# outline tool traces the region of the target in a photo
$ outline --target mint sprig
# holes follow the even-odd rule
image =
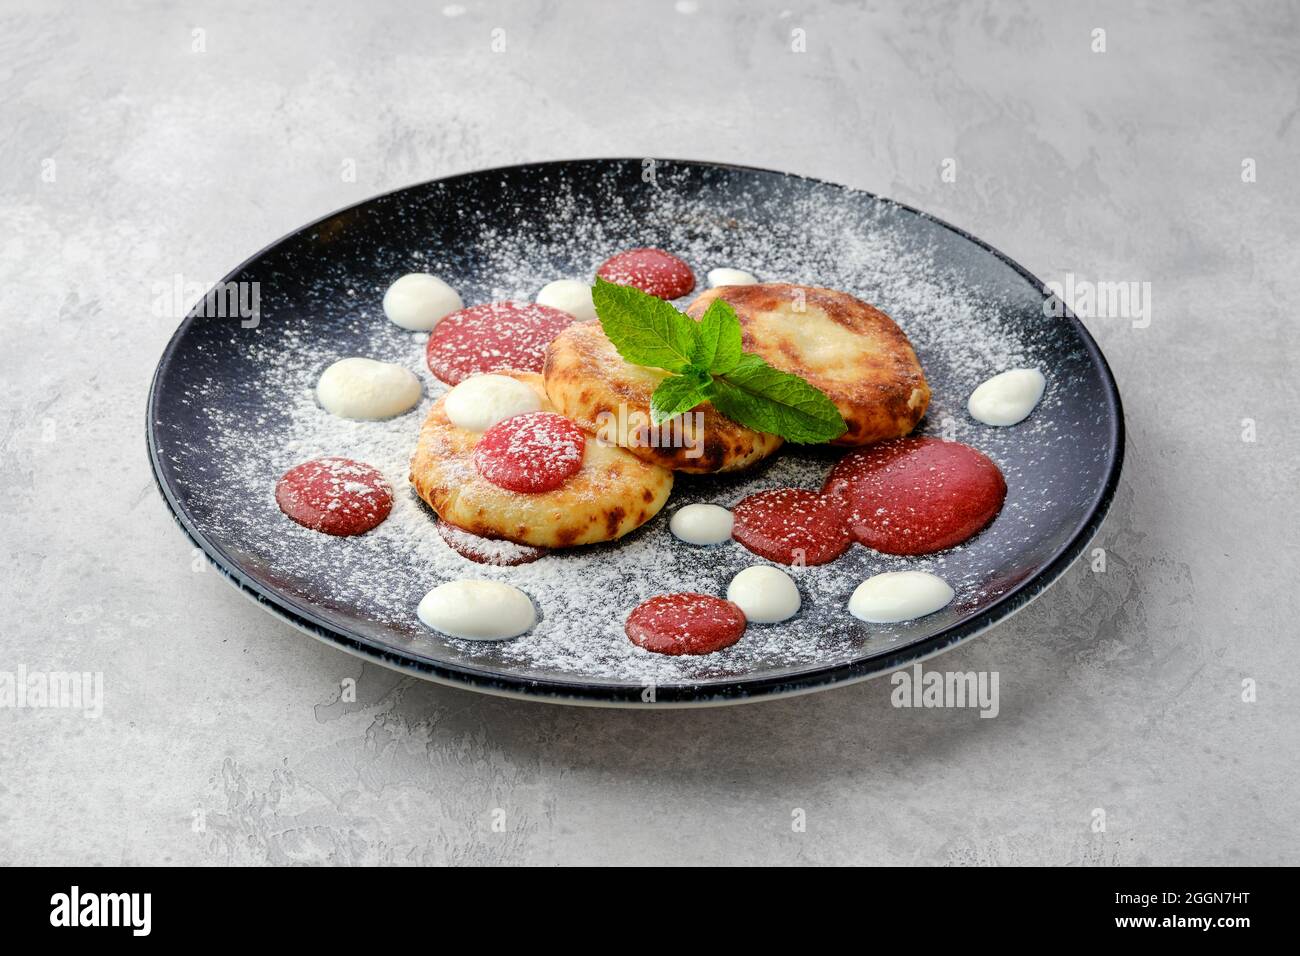
[[[651,420],[657,425],[708,400],[721,414],[749,428],[781,436],[792,443],[822,443],[839,436],[847,427],[835,404],[822,392],[798,376],[769,366],[759,355],[744,352],[741,326],[732,306],[719,298],[712,301],[698,322],[657,297],[597,278],[592,297],[602,329],[623,359],[632,364],[663,369],[671,374],[658,385],[651,398]]]
[[[692,356],[692,365],[706,369],[712,374],[728,374],[739,364],[743,355],[742,334],[740,324],[732,306],[721,299],[716,299],[711,302],[697,325],[697,341]]]
[[[670,375],[661,382],[652,395],[651,400],[651,415],[653,424],[657,424],[689,410],[709,399],[708,389],[712,386],[711,375],[698,376]]]
[[[597,277],[593,298],[602,327],[623,359],[633,364],[664,369],[676,373],[683,372],[692,366],[697,337],[694,320],[675,309],[671,304],[632,287],[614,284]]]

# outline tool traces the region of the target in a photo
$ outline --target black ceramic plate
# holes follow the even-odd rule
[[[605,704],[714,704],[803,691],[872,676],[948,648],[1016,611],[1049,585],[1079,555],[1105,514],[1119,475],[1123,451],[1122,412],[1114,381],[1094,341],[1072,316],[1054,317],[1041,283],[987,244],[921,213],[863,192],[777,172],[699,162],[595,160],[524,165],[461,175],[382,195],[308,225],[255,256],[226,277],[258,311],[257,324],[209,306],[186,317],[159,362],[149,401],[148,446],[161,491],[184,529],[241,590],[287,621],[321,639],[421,677],[490,692]],[[920,431],[974,444],[997,461],[1009,481],[1006,507],[991,526],[966,545],[927,558],[893,558],[857,546],[831,565],[793,570],[805,606],[787,624],[752,626],[736,646],[708,657],[666,658],[632,647],[621,631],[628,610],[649,595],[684,589],[723,595],[731,575],[759,560],[736,544],[700,550],[680,543],[666,531],[670,511],[694,500],[732,505],[751,491],[778,486],[818,487],[835,454],[787,449],[754,472],[727,478],[680,478],[662,515],[618,543],[553,555],[521,568],[483,568],[449,551],[432,529],[433,516],[405,486],[405,465],[427,406],[441,389],[423,366],[423,336],[401,330],[384,319],[380,303],[387,284],[406,271],[430,271],[448,280],[469,304],[504,298],[529,299],[551,278],[588,278],[608,254],[635,246],[662,246],[689,261],[700,280],[716,265],[747,269],[762,278],[847,289],[889,312],[911,336],[935,395]],[[376,530],[351,540],[314,534],[284,519],[273,502],[273,483],[290,465],[325,453],[358,458],[383,469],[399,492],[393,516]],[[444,639],[420,625],[414,609],[423,593],[443,580],[474,575],[510,581],[531,595],[542,615],[536,630],[514,641],[484,644]],[[423,374],[428,395],[418,410],[385,423],[343,423],[315,406],[311,389],[324,366],[350,354],[400,362]],[[845,613],[847,598],[865,576],[901,568],[930,569],[952,583],[958,595],[947,609],[906,625],[866,626]],[[1048,376],[1048,392],[1029,420],[1009,429],[983,427],[964,412],[969,391],[998,370],[1038,367]]]

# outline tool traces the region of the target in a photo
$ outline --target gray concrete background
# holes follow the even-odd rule
[[[1297,164],[1300,159],[1300,10],[1293,4],[1196,4],[1177,16],[1115,4],[641,3],[387,3],[19,4],[0,2],[0,589],[3,605],[0,669],[103,671],[106,701],[98,721],[66,710],[0,709],[0,863],[262,863],[569,862],[1235,864],[1300,862],[1297,804],[1296,446]],[[979,235],[1042,276],[1152,282],[1153,321],[1089,320],[1120,381],[1131,439],[1122,487],[1097,543],[1109,553],[1104,575],[1081,563],[1027,611],[934,664],[1000,672],[1002,713],[893,709],[883,680],[779,702],[702,712],[606,712],[493,699],[404,679],[310,640],[254,607],[194,557],[153,488],[143,444],[148,379],[177,318],[152,314],[156,282],[213,281],[264,244],[331,210],[400,185],[489,165],[595,155],[685,156],[781,168],[862,187],[914,204]],[[356,703],[339,701],[346,677],[359,683]],[[1242,182],[1243,159],[1256,160],[1257,182]],[[948,157],[958,161],[956,183],[939,177]],[[794,29],[805,30],[807,52],[791,52]],[[1096,27],[1106,29],[1106,52],[1091,52]],[[791,829],[794,808],[806,811],[806,833]]]

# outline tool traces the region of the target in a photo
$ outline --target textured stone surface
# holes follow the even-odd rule
[[[0,669],[103,671],[106,701],[97,721],[66,710],[0,709],[0,862],[458,862],[1297,863],[1296,534],[1296,250],[1300,24],[1294,7],[1205,5],[1172,18],[1126,5],[930,4],[921,9],[813,2],[787,13],[757,4],[660,2],[611,16],[611,4],[276,4],[272,13],[211,6],[0,4],[0,370],[0,584],[5,620]],[[407,680],[307,639],[254,607],[194,557],[154,490],[144,451],[144,402],[151,372],[177,316],[156,314],[155,283],[213,280],[271,240],[328,211],[399,185],[499,163],[593,155],[686,156],[788,169],[870,189],[924,208],[981,236],[1043,276],[1151,282],[1153,320],[1090,319],[1126,398],[1130,446],[1122,489],[1096,544],[1109,552],[1104,575],[1081,563],[1025,613],[936,661],[934,667],[999,671],[1002,712],[894,709],[884,680],[757,706],[698,712],[606,712],[493,699]],[[357,702],[340,703],[340,681],[357,679]],[[1093,27],[1106,29],[1107,52],[1091,52]],[[1257,161],[1258,182],[1242,183],[1242,159]],[[791,52],[792,30],[805,30],[807,53]],[[956,182],[941,180],[944,159],[956,159]],[[1256,681],[1257,702],[1242,702],[1245,678]],[[1243,419],[1254,419],[1257,441],[1242,441]]]

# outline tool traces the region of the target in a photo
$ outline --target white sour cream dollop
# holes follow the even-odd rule
[[[786,572],[768,565],[755,565],[738,572],[728,586],[727,599],[740,607],[750,623],[777,623],[793,617],[800,609],[801,599],[794,581]]]
[[[472,432],[484,432],[499,422],[516,415],[539,411],[542,406],[541,399],[535,390],[526,384],[508,376],[492,374],[477,374],[465,380],[450,390],[445,397],[444,410],[452,424]]]
[[[710,270],[707,274],[708,283],[712,287],[747,285],[756,284],[758,280],[753,274],[739,269],[722,267]]]
[[[669,527],[672,534],[686,543],[697,545],[715,545],[730,540],[734,521],[732,513],[727,509],[717,505],[696,503],[681,507],[672,516]]]
[[[379,420],[402,414],[417,405],[422,393],[421,383],[415,374],[402,366],[361,357],[352,357],[336,361],[323,372],[318,381],[316,392],[319,403],[330,413],[342,418],[357,420]]]
[[[387,318],[399,326],[412,331],[430,331],[444,317],[463,308],[463,303],[459,294],[444,281],[428,273],[411,273],[402,276],[391,284],[383,297],[383,309]]]
[[[536,297],[536,303],[569,313],[580,321],[589,321],[598,318],[593,302],[591,285],[577,280],[561,279],[549,283],[540,290]]]
[[[848,603],[848,610],[855,617],[868,623],[895,623],[915,619],[938,611],[951,602],[955,592],[944,580],[928,572],[920,571],[900,571],[877,574],[865,580],[856,588]]]
[[[536,622],[536,611],[530,598],[521,590],[503,582],[484,580],[460,579],[442,584],[428,592],[420,602],[417,611],[419,619],[427,626],[450,637],[472,640],[503,640],[518,636],[529,630]]]
[[[1036,369],[1013,369],[994,376],[977,387],[968,400],[968,410],[972,417],[985,424],[993,426],[1008,426],[1017,424],[1029,415],[1042,397],[1045,387],[1045,376]]]

